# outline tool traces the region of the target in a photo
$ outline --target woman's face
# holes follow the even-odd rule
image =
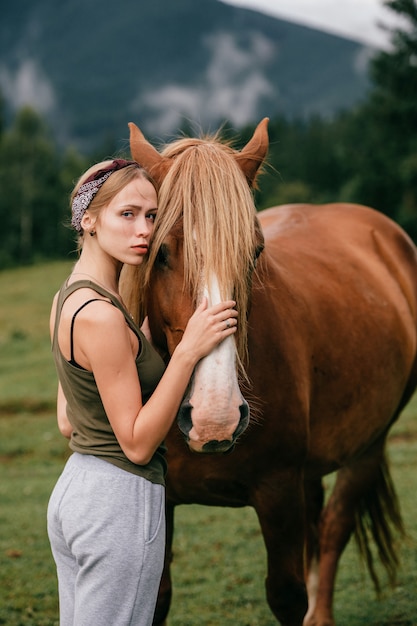
[[[147,179],[137,176],[120,191],[100,213],[94,227],[97,242],[104,252],[111,256],[119,262],[131,265],[140,265],[148,251],[150,237],[152,233],[157,210],[157,196],[155,188]]]

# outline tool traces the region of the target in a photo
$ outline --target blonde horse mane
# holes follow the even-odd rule
[[[145,269],[140,291],[143,295],[149,282],[153,265],[160,247],[170,231],[182,222],[184,237],[184,288],[191,292],[195,305],[201,296],[201,280],[209,284],[213,277],[217,278],[222,299],[234,298],[237,304],[239,329],[237,351],[240,358],[245,360],[247,349],[247,311],[250,282],[247,275],[253,270],[256,241],[254,201],[248,183],[235,158],[235,150],[225,143],[221,143],[216,136],[201,138],[183,138],[167,145],[161,154],[169,158],[172,164],[160,188],[158,203],[158,213],[153,234],[149,260]],[[137,290],[134,296],[136,304],[141,295]],[[133,280],[129,280],[130,293]]]

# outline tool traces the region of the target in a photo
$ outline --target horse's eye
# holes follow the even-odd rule
[[[158,251],[156,258],[156,263],[160,266],[164,266],[164,267],[168,266],[168,250],[166,245],[162,244]]]
[[[265,246],[264,246],[263,242],[262,244],[258,245],[255,250],[254,260],[253,267],[256,268],[259,257],[263,251]]]

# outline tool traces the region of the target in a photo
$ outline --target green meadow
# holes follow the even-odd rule
[[[58,262],[0,272],[0,470],[0,626],[59,626],[56,577],[45,528],[46,510],[49,495],[68,454],[67,442],[58,433],[54,413],[56,378],[51,356],[48,332],[49,307],[53,296],[70,270],[71,262]],[[174,594],[169,626],[274,626],[275,622],[266,603],[264,594],[265,552],[255,513],[250,509],[227,509],[190,505],[177,508],[173,566]],[[353,542],[348,546],[340,565],[334,603],[337,624],[348,626],[417,626],[417,400],[416,396],[392,431],[389,442],[389,451],[393,476],[401,505],[408,538],[398,544],[401,565],[395,590],[384,584],[382,596],[377,599],[369,578],[357,555]]]

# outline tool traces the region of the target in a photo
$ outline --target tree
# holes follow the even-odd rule
[[[374,86],[370,104],[382,124],[390,130],[395,131],[391,134],[396,137],[395,143],[408,151],[415,148],[416,143],[415,133],[409,131],[417,129],[417,5],[415,0],[385,0],[385,5],[403,18],[404,26],[391,29],[391,36],[392,50],[383,51],[376,55],[371,64],[371,76]]]
[[[28,263],[37,258],[58,257],[67,254],[73,247],[69,230],[64,228],[63,222],[68,212],[68,196],[73,181],[83,168],[75,157],[68,157],[62,164],[62,159],[49,135],[48,131],[39,115],[28,106],[18,112],[12,128],[2,136],[0,144],[0,217],[2,224],[0,235],[0,267],[21,263]]]
[[[391,39],[392,49],[378,53],[373,60],[371,66],[371,77],[374,87],[364,112],[373,128],[373,155],[377,152],[383,155],[385,160],[383,170],[387,192],[384,198],[398,198],[397,218],[409,231],[413,236],[417,238],[417,137],[415,131],[417,127],[417,5],[416,0],[385,0],[384,4],[402,18],[402,25],[391,29]]]

